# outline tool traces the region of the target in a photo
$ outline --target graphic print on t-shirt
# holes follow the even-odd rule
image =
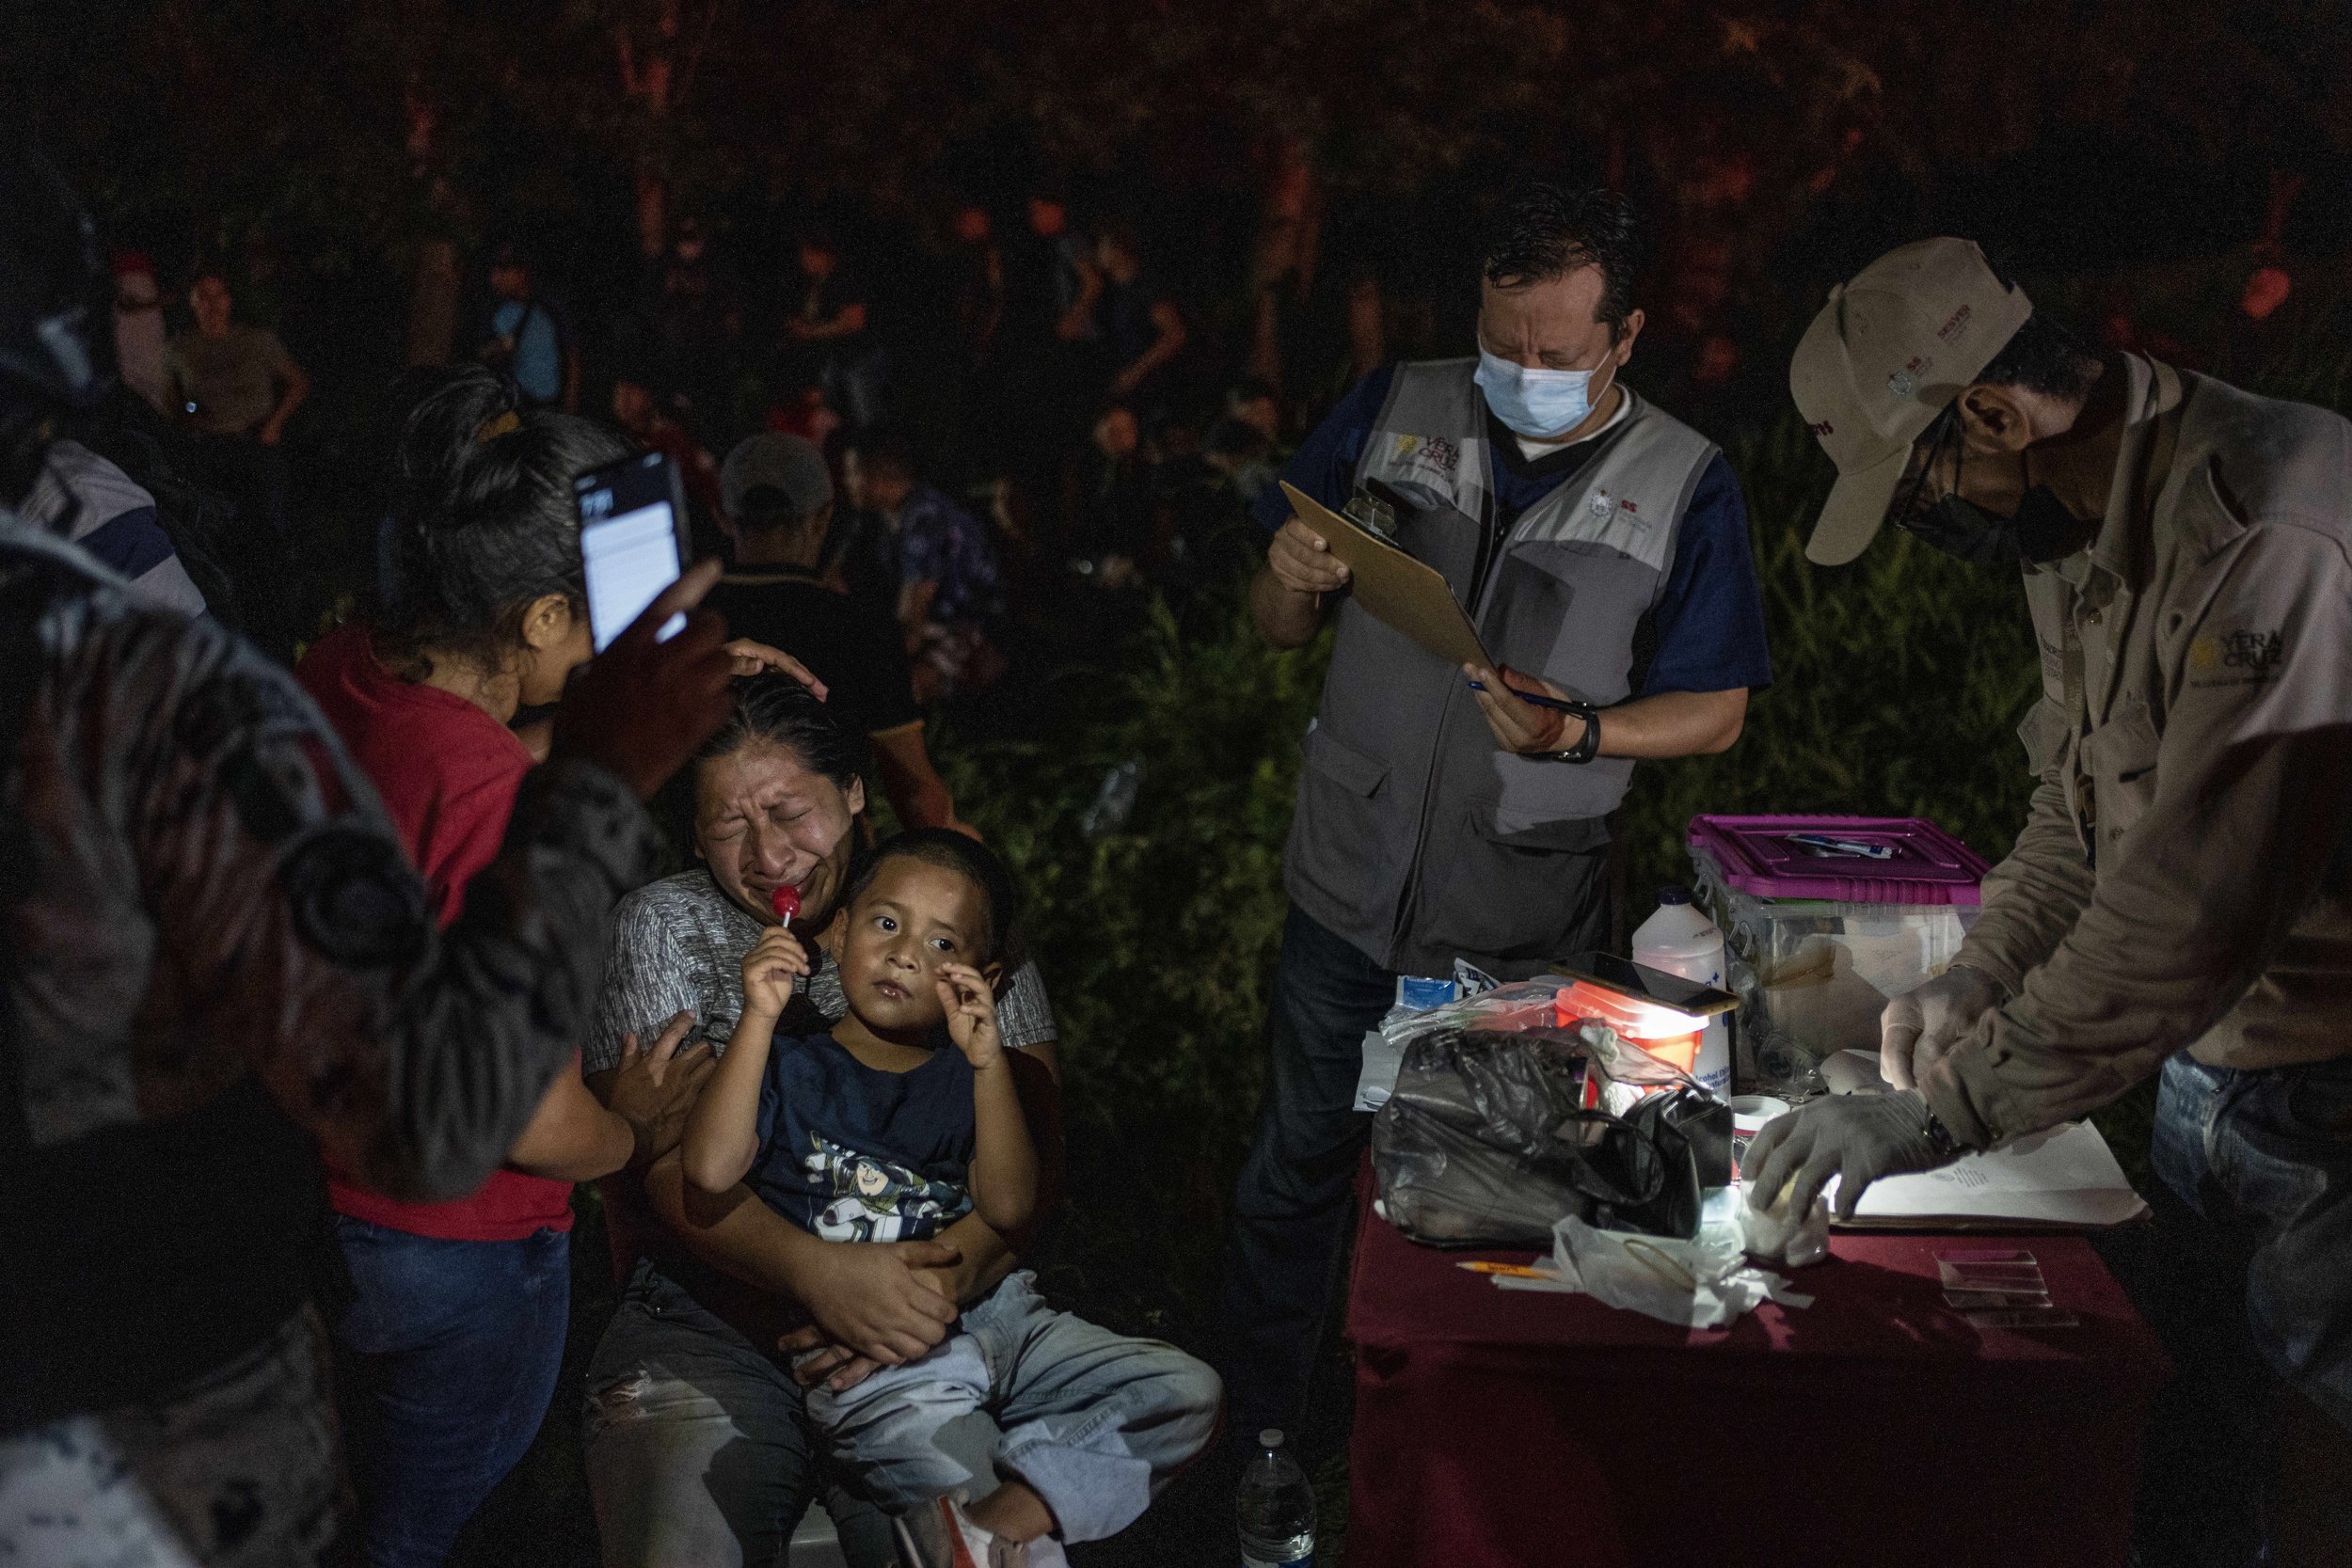
[[[893,1242],[929,1239],[972,1208],[968,1192],[961,1184],[928,1180],[903,1166],[855,1152],[810,1132],[810,1149],[801,1162],[814,1183],[831,1190],[834,1200],[818,1213],[814,1229],[821,1239],[838,1242]]]

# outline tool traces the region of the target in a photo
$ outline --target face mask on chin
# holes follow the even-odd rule
[[[1494,356],[1481,345],[1475,380],[1491,412],[1506,428],[1530,440],[1556,440],[1588,418],[1593,409],[1593,382],[1597,372],[1569,372],[1526,368]]]

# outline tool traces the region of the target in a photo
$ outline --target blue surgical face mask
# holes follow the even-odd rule
[[[1560,436],[1586,419],[1592,411],[1591,387],[1596,372],[1529,369],[1495,356],[1481,346],[1475,380],[1490,409],[1505,427],[1529,439],[1543,440]]]

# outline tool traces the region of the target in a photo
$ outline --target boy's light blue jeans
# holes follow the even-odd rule
[[[1212,1440],[1221,1403],[1220,1380],[1206,1365],[1166,1343],[1124,1337],[1045,1306],[1024,1270],[964,1312],[959,1331],[915,1363],[881,1370],[842,1394],[820,1386],[806,1396],[810,1418],[882,1506],[898,1513],[961,1488],[976,1501],[1009,1477],[1025,1481],[1053,1512],[1063,1542],[1084,1542],[1114,1535],[1140,1515],[1156,1491]],[[997,1475],[976,1475],[956,1453],[993,1452]]]

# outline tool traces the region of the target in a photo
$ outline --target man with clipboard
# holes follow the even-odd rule
[[[1603,191],[1534,185],[1505,202],[1484,254],[1476,356],[1394,366],[1368,376],[1306,440],[1284,477],[1311,502],[1364,522],[1444,579],[1459,612],[1420,593],[1428,573],[1385,559],[1397,573],[1375,589],[1374,563],[1317,513],[1318,526],[1293,515],[1291,499],[1270,490],[1258,504],[1272,537],[1250,607],[1261,635],[1278,647],[1310,641],[1334,613],[1338,634],[1285,856],[1291,905],[1268,1022],[1269,1081],[1254,1148],[1238,1184],[1224,1302],[1234,1432],[1297,1426],[1326,1319],[1367,1117],[1352,1110],[1362,1038],[1391,1005],[1398,974],[1450,975],[1457,957],[1503,978],[1611,941],[1608,823],[1635,761],[1723,752],[1740,736],[1749,691],[1771,679],[1743,503],[1728,465],[1711,443],[1634,394],[1619,381],[1644,322],[1629,296],[1637,266],[1635,219],[1624,198]],[[1366,562],[1363,591],[1331,547],[1332,537]]]

